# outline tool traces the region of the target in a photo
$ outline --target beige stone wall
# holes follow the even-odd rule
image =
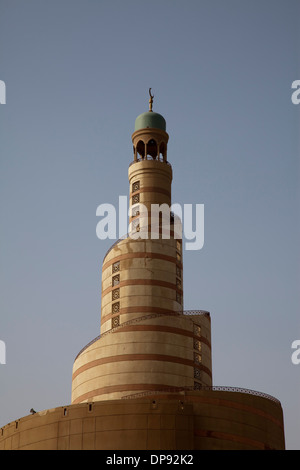
[[[281,406],[278,402],[259,396],[253,394],[224,391],[215,391],[211,392],[203,391],[198,393],[192,392],[188,393],[186,398],[189,403],[193,402],[194,418],[194,449],[231,450],[265,450],[276,449],[283,450],[285,447],[283,414]]]
[[[119,399],[125,396],[146,391],[198,386],[202,384],[211,386],[212,378],[210,320],[209,315],[178,315],[162,313],[153,315],[149,314],[119,326],[103,335],[96,341],[86,348],[76,359],[73,366],[72,387],[72,403],[78,403],[93,400],[104,400]]]
[[[80,404],[54,408],[24,417],[1,428],[0,433],[0,450],[18,449],[23,450],[87,450],[91,449],[108,450],[191,450],[195,449],[220,450],[245,450],[284,449],[283,415],[280,404],[259,396],[221,391],[184,392],[177,395],[172,394],[132,399]]]
[[[174,239],[166,240],[133,240],[129,238],[115,245],[104,259],[102,273],[101,327],[101,333],[129,320],[150,313],[166,313],[182,311],[183,295],[182,262],[181,243]]]
[[[135,400],[131,402],[123,401],[77,405],[56,408],[25,417],[2,428],[3,433],[0,437],[0,450],[106,450],[114,450],[175,449],[184,448],[189,449],[193,440],[193,427],[192,406],[188,405],[182,409],[178,402],[165,403],[163,407],[150,400]]]

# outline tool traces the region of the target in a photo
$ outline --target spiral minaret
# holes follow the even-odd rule
[[[167,160],[168,137],[165,118],[152,110],[153,97],[150,93],[149,110],[136,118],[133,136],[133,160],[129,166],[129,234],[113,245],[103,259],[102,274],[101,335],[84,348],[76,358],[73,369],[72,392],[72,403],[117,399],[130,395],[148,391],[179,390],[185,387],[199,387],[212,384],[210,314],[203,311],[185,312],[183,308],[183,263],[182,240],[174,224],[174,216],[171,209],[172,166]]]

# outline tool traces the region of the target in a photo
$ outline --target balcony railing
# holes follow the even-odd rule
[[[128,238],[129,236],[128,232],[127,234],[124,235],[120,238],[115,241],[110,247],[107,251],[103,259],[107,258],[106,257],[113,248],[120,242]]]
[[[205,315],[210,316],[210,312],[209,311],[201,310],[184,310],[182,313],[185,315]]]
[[[167,161],[162,160],[154,159],[150,156],[147,156],[147,158],[140,158],[136,160],[134,160],[128,165],[130,166],[136,163],[141,162],[146,160],[149,161],[154,161],[169,165],[170,166],[172,165]]]
[[[179,393],[193,391],[223,391],[248,394],[261,397],[269,400],[281,406],[280,401],[276,398],[266,393],[244,388],[225,386],[207,386],[199,384],[200,385],[189,387],[167,387],[161,390],[149,391],[142,392],[129,395],[122,396],[122,399],[130,399],[143,397],[157,395],[161,395],[167,393]]]
[[[90,346],[101,338],[109,334],[113,333],[117,331],[123,327],[127,326],[130,324],[139,322],[145,320],[162,316],[169,315],[165,313],[153,313],[151,314],[150,314],[135,318],[126,322],[122,323],[118,326],[107,331],[99,335],[92,340],[80,350],[75,359],[76,360],[83,351],[84,351]],[[180,315],[209,315],[209,312],[201,310],[189,310],[185,311],[173,311],[175,312],[168,314],[171,315],[177,316]]]

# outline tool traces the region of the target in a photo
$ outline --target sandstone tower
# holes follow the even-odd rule
[[[171,208],[172,167],[167,158],[168,136],[165,118],[152,110],[153,98],[150,92],[149,110],[136,117],[133,135],[133,161],[129,164],[130,230],[126,236],[114,243],[104,257],[102,268],[101,333],[78,353],[73,366],[71,404],[25,416],[1,428],[0,449],[79,449],[134,450],[285,449],[283,415],[280,402],[275,398],[260,392],[224,386],[214,386],[212,382],[211,335],[211,319],[208,311],[185,311],[183,307],[183,252],[182,241],[178,234],[176,217],[169,211],[166,218],[153,212],[154,205]]]
[[[134,159],[129,168],[130,223],[137,238],[130,236],[114,244],[104,258],[102,269],[101,335],[79,353],[74,363],[72,390],[72,403],[79,403],[89,400],[119,399],[124,396],[148,391],[179,390],[185,387],[199,388],[203,385],[212,386],[210,316],[208,312],[183,312],[183,265],[182,240],[174,237],[174,219],[169,210],[169,229],[163,226],[161,216],[153,227],[153,205],[164,205],[170,209],[171,201],[172,168],[167,159],[168,137],[165,119],[149,107],[149,111],[138,116],[135,123],[135,130],[132,136]]]

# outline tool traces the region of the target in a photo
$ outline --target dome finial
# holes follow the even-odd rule
[[[152,108],[154,95],[151,95],[151,88],[149,88],[149,93],[150,97],[149,102],[149,111],[152,112]]]

